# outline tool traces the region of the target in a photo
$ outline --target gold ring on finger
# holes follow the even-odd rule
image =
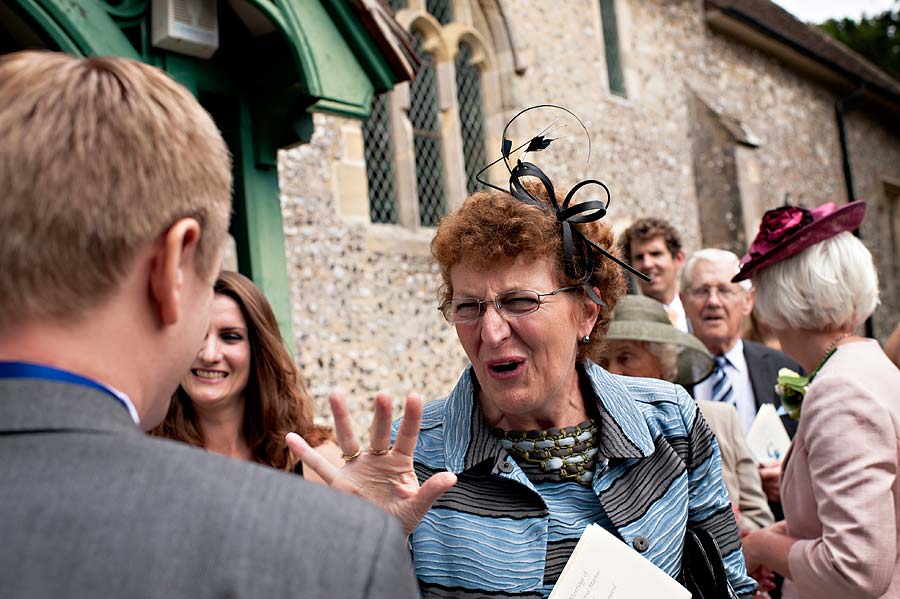
[[[383,449],[375,449],[371,447],[370,447],[368,451],[369,454],[378,456],[379,455],[383,455],[387,454],[390,450],[389,448]]]
[[[354,459],[360,456],[362,452],[362,450],[358,448],[354,453],[350,454],[342,454],[341,457],[344,461],[349,463],[350,462]]]

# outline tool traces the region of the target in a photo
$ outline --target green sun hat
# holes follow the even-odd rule
[[[714,363],[707,349],[699,339],[674,327],[669,320],[663,304],[647,296],[627,295],[618,302],[607,334],[608,340],[627,340],[669,344],[675,344],[678,348],[676,383],[684,386],[696,384],[709,376],[715,367]]]

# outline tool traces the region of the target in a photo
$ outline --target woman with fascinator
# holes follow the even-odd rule
[[[695,404],[682,388],[664,381],[615,377],[596,364],[612,312],[627,287],[610,228],[601,222],[609,201],[571,201],[587,185],[609,194],[598,180],[581,181],[567,194],[558,193],[547,175],[533,163],[518,161],[510,169],[510,188],[477,192],[439,223],[431,248],[443,280],[438,308],[455,332],[471,363],[447,397],[424,406],[417,397],[408,398],[404,418],[396,424],[391,448],[389,397],[377,396],[369,451],[362,453],[341,397],[332,397],[337,437],[348,464],[340,471],[319,460],[300,438],[290,434],[290,445],[333,486],[371,498],[402,519],[423,597],[548,597],[585,527],[596,522],[674,578],[680,574],[686,526],[706,527],[719,542],[730,584],[739,595],[751,595],[756,585],[746,574],[733,512],[721,478],[718,448]],[[543,134],[525,143],[530,151],[542,151],[554,140]],[[504,131],[503,158],[514,151]]]
[[[780,495],[786,520],[747,536],[743,542],[749,566],[765,566],[785,576],[783,598],[900,598],[900,575],[898,543],[900,536],[900,401],[900,373],[875,340],[862,338],[853,332],[872,313],[878,302],[878,281],[870,252],[849,232],[858,227],[866,211],[864,202],[853,202],[838,208],[829,203],[812,210],[790,207],[768,211],[734,281],[751,278],[756,289],[756,308],[761,319],[774,330],[784,351],[799,362],[810,375],[806,378],[783,370],[778,377],[783,406],[800,422],[783,467]]]

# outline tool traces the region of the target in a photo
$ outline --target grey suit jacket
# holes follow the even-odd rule
[[[416,598],[417,589],[400,525],[375,506],[285,473],[212,454],[185,445],[146,436],[136,427],[122,406],[102,392],[76,385],[37,380],[0,379],[0,593],[5,597],[163,597]]]
[[[697,404],[719,444],[722,466],[722,477],[732,503],[739,507],[741,526],[748,530],[755,530],[773,524],[774,518],[762,487],[758,465],[747,442],[736,411],[733,405],[727,403],[699,400]]]

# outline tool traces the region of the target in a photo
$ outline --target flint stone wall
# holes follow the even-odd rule
[[[347,391],[357,431],[366,439],[374,395],[381,390],[392,393],[397,415],[407,393],[416,392],[429,401],[447,394],[467,363],[453,331],[435,308],[440,276],[429,255],[430,231],[413,233],[394,226],[372,224],[341,218],[334,195],[334,165],[345,158],[341,127],[356,124],[336,117],[315,115],[315,135],[310,143],[279,154],[279,174],[292,304],[292,319],[296,358],[317,405],[317,412],[322,422],[331,423],[327,399],[333,387]]]
[[[618,0],[616,4],[626,89],[625,98],[609,93],[597,3],[585,1],[502,0],[526,73],[516,78],[508,95],[522,101],[508,116],[527,105],[548,102],[564,105],[583,118],[595,144],[589,164],[584,154],[540,157],[558,186],[566,187],[591,176],[607,182],[614,196],[608,219],[617,231],[642,215],[664,216],[681,230],[688,254],[709,242],[741,252],[752,237],[763,211],[788,201],[813,206],[826,201],[847,201],[834,110],[837,93],[770,56],[708,29],[701,2],[694,0]],[[467,361],[452,332],[435,309],[439,276],[429,257],[431,230],[372,224],[346,207],[348,190],[358,195],[365,191],[358,122],[317,115],[312,143],[279,153],[279,166],[297,358],[323,416],[328,414],[326,398],[333,385],[349,391],[359,431],[367,427],[371,401],[378,389],[393,392],[398,407],[405,392],[420,392],[428,401],[448,394]],[[883,297],[875,318],[877,335],[884,339],[900,319],[899,258],[891,247],[889,214],[898,214],[889,204],[890,182],[900,186],[900,134],[889,120],[862,107],[848,111],[850,146],[858,197],[871,203],[861,234],[879,264]],[[706,231],[718,217],[729,239],[703,240],[700,215]],[[704,151],[704,139],[716,139],[716,152]],[[709,111],[706,118],[696,118],[698,101]],[[494,157],[500,140],[488,140]]]

